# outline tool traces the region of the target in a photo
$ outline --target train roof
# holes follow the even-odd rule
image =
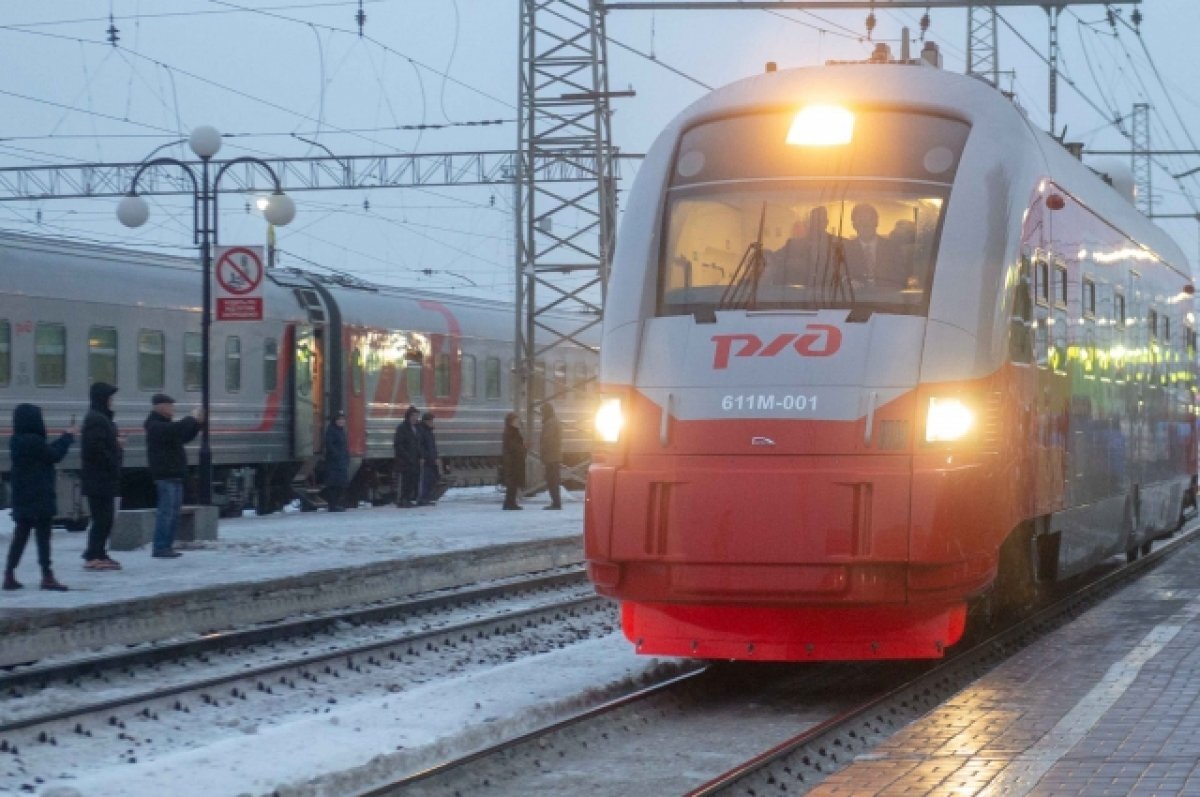
[[[670,157],[681,130],[710,119],[769,108],[789,108],[800,102],[844,103],[850,102],[911,107],[964,120],[975,130],[991,136],[1023,136],[1038,150],[1043,161],[1043,173],[1115,227],[1153,251],[1189,278],[1191,271],[1186,256],[1170,236],[1138,210],[1130,202],[1052,138],[1032,124],[1023,111],[992,86],[980,80],[926,65],[853,63],[784,70],[756,75],[721,87],[686,107],[663,131],[646,160]]]

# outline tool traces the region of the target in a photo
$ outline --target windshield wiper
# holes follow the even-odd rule
[[[758,284],[765,266],[765,259],[762,242],[765,224],[766,201],[764,201],[760,215],[760,221],[756,240],[750,243],[733,275],[730,283],[723,292],[715,308],[717,310],[738,308],[755,309],[757,302]]]

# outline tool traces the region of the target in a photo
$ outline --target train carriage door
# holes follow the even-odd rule
[[[297,325],[294,350],[293,419],[293,458],[303,459],[313,456],[319,448],[324,391],[323,386],[323,350],[321,337],[312,325]]]

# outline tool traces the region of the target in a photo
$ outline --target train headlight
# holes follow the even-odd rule
[[[964,402],[957,398],[945,398],[931,397],[927,414],[925,438],[927,442],[948,442],[960,440],[970,432],[975,422],[975,415]]]
[[[789,129],[785,140],[788,145],[818,147],[841,146],[849,144],[852,139],[855,119],[853,113],[845,108],[834,105],[815,104],[803,107],[795,116]]]
[[[614,396],[601,397],[595,418],[595,426],[597,437],[601,442],[610,443],[618,443],[624,422],[621,398]]]

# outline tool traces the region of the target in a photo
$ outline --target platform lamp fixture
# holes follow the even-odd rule
[[[128,193],[120,202],[117,209],[118,220],[125,226],[135,228],[145,223],[149,216],[149,205],[137,192],[138,180],[147,169],[160,166],[177,166],[189,176],[193,190],[193,240],[200,248],[203,276],[201,386],[201,405],[205,420],[201,433],[199,460],[199,505],[212,504],[212,457],[209,434],[210,422],[210,335],[212,320],[211,276],[212,272],[212,246],[218,245],[218,187],[222,177],[230,167],[239,164],[252,164],[265,170],[274,184],[274,190],[262,211],[271,227],[287,225],[295,217],[295,204],[283,191],[277,175],[267,163],[254,157],[240,157],[214,164],[211,160],[221,148],[221,134],[212,126],[201,126],[193,129],[188,144],[201,161],[199,175],[191,165],[170,157],[159,157],[142,163],[133,176]],[[210,177],[211,167],[217,167],[215,173]]]

